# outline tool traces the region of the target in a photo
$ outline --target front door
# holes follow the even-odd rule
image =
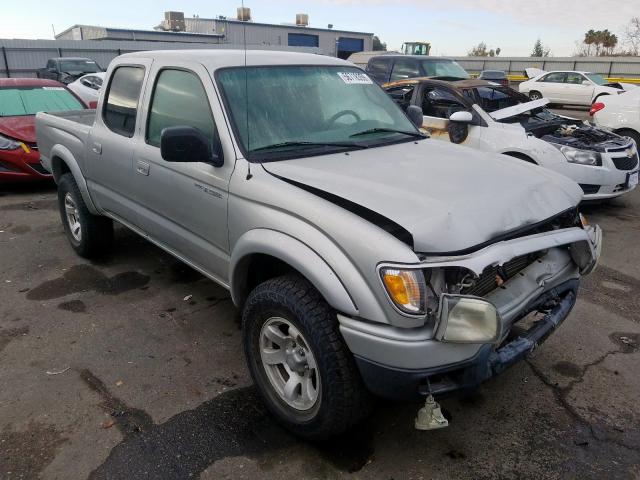
[[[567,92],[565,88],[566,72],[553,72],[548,74],[536,83],[532,90],[540,90],[543,96],[548,99],[553,103],[561,103],[570,101],[566,98]]]
[[[142,207],[141,215],[151,238],[221,282],[226,283],[228,275],[229,253],[227,219],[228,186],[234,160],[233,155],[228,152],[224,164],[218,168],[203,158],[201,162],[168,162],[162,158],[160,148],[161,132],[165,127],[188,126],[198,128],[209,140],[212,150],[224,157],[211,106],[213,101],[218,102],[210,76],[202,66],[186,64],[182,66],[173,64],[170,68],[155,67],[152,73],[155,85],[145,107],[146,122],[140,133],[135,150],[135,171],[134,178],[138,202]]]
[[[476,148],[480,148],[481,131],[482,127],[472,124],[454,124],[448,119],[452,114],[459,111],[474,112],[466,105],[450,90],[441,86],[433,86],[425,85],[419,94],[423,113],[423,119],[422,130],[426,131],[433,138]]]
[[[565,88],[567,93],[567,98],[569,98],[573,104],[584,105],[590,105],[593,97],[594,89],[595,88],[592,82],[588,80],[585,76],[577,72],[568,72],[566,76],[566,84]]]

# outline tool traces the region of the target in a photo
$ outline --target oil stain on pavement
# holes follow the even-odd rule
[[[112,277],[108,277],[91,265],[81,264],[72,267],[59,278],[47,281],[30,290],[27,294],[28,300],[48,300],[62,297],[74,293],[93,290],[99,293],[107,295],[117,295],[147,285],[151,277],[132,271],[120,273]]]
[[[155,426],[146,412],[130,409],[120,400],[112,396],[103,383],[87,370],[81,372],[82,379],[103,398],[102,407],[107,411],[124,412],[113,417],[124,438],[120,444],[113,448],[105,462],[90,474],[89,479],[136,479],[140,478],[169,479],[195,478],[213,463],[228,457],[243,456],[259,458],[271,452],[301,444],[300,440],[295,438],[276,424],[262,404],[254,387],[245,387],[225,392],[193,409],[179,413],[164,423]],[[366,427],[327,443],[308,445],[330,465],[339,470],[354,472],[361,469],[373,453],[372,432]]]

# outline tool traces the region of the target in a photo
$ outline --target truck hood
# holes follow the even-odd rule
[[[0,118],[0,134],[28,143],[36,143],[35,120],[35,115],[29,115],[27,116],[18,116],[4,117]]]
[[[507,232],[545,220],[578,204],[583,196],[579,186],[569,179],[539,167],[494,154],[486,154],[464,147],[428,140],[349,152],[266,163],[262,164],[267,172],[311,191],[328,193],[333,198],[344,199],[357,207],[362,207],[399,225],[412,235],[415,251],[429,253],[461,251],[489,241]]]

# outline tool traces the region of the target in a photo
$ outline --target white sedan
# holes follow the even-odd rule
[[[558,71],[546,72],[535,69],[531,69],[537,75],[519,85],[519,92],[529,96],[532,101],[547,98],[551,103],[573,105],[591,105],[599,99],[607,95],[617,95],[634,86],[620,83],[611,83],[599,74],[581,71]]]
[[[579,120],[557,115],[546,108],[549,99],[531,100],[510,88],[479,80],[446,81],[424,78],[399,81],[384,85],[384,89],[405,109],[410,105],[420,106],[424,114],[422,127],[433,139],[447,141],[487,152],[500,153],[556,171],[576,181],[584,191],[584,200],[603,200],[613,198],[634,190],[638,182],[638,155],[636,147],[631,139],[600,128],[595,128]]]
[[[621,95],[601,98],[592,107],[590,112],[596,125],[600,127],[608,129],[616,133],[633,138],[640,148],[640,88],[637,88]]]
[[[106,73],[104,72],[98,72],[85,75],[79,78],[66,86],[77,95],[91,108],[95,108],[97,103],[100,92]]]

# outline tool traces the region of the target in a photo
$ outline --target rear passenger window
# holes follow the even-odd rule
[[[147,130],[147,143],[159,148],[161,133],[164,128],[178,126],[188,126],[197,128],[208,138],[213,148],[216,135],[216,130],[210,107],[209,101],[203,86],[197,75],[189,71],[167,69],[162,71],[158,76],[154,91],[149,114]]]
[[[130,138],[134,135],[137,107],[144,77],[144,69],[141,67],[126,67],[119,67],[114,71],[105,102],[103,118],[107,127],[116,133]]]

